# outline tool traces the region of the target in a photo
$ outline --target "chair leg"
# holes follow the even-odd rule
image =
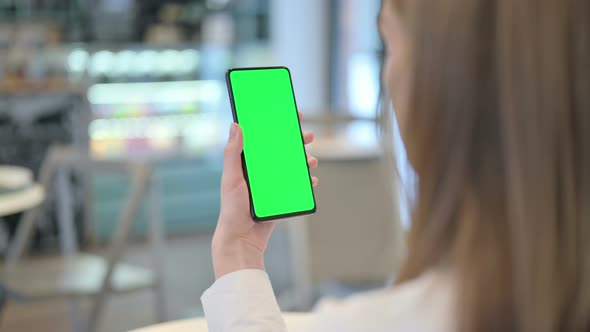
[[[56,189],[57,205],[57,211],[61,246],[62,254],[67,257],[78,253],[77,234],[74,223],[73,208],[73,197],[71,187],[68,176],[70,174],[70,170],[64,167],[57,172],[55,191]]]
[[[70,296],[68,300],[68,308],[70,320],[71,327],[71,331],[76,332],[87,332],[88,328],[86,325],[86,321],[83,317],[83,315],[80,304],[80,299],[74,296]]]
[[[8,295],[6,293],[5,288],[0,285],[0,329],[2,326],[2,324],[4,316],[4,311],[6,304]]]
[[[164,226],[162,222],[161,203],[159,192],[159,184],[152,173],[149,190],[149,218],[150,226],[149,233],[152,250],[152,264],[156,275],[157,281],[154,291],[155,293],[155,307],[156,319],[158,323],[166,321],[167,315],[167,307],[165,289],[165,284],[163,260],[162,256],[164,248],[165,236]]]
[[[90,313],[88,325],[89,332],[96,331],[98,321],[102,312],[108,294],[111,290],[111,281],[114,270],[122,255],[131,229],[136,218],[142,198],[147,189],[150,174],[150,170],[144,165],[133,165],[131,171],[131,184],[130,193],[120,216],[116,231],[113,238],[107,263],[107,267],[102,282],[101,288],[96,297]]]
[[[38,216],[39,215],[40,207],[37,207],[32,209],[25,212],[22,217],[18,226],[12,242],[8,247],[6,251],[6,262],[8,265],[15,264],[20,259],[24,252],[27,248]]]
[[[38,206],[25,212],[19,224],[13,241],[7,250],[6,261],[8,265],[15,264],[28,249],[28,245],[37,219],[42,209],[43,204],[39,204]],[[41,166],[39,173],[39,182],[48,194],[53,188],[53,178],[56,172],[58,165],[61,165],[67,161],[69,152],[62,147],[56,146],[52,146],[47,153],[47,155]]]

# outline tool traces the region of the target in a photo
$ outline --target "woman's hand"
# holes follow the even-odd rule
[[[243,269],[264,269],[264,262],[263,255],[276,222],[255,223],[250,216],[250,212],[248,191],[242,168],[241,155],[243,147],[243,140],[242,131],[238,124],[232,123],[230,129],[230,135],[224,151],[224,164],[221,185],[221,208],[219,218],[212,242],[212,254],[214,270],[216,279],[228,273]],[[310,132],[303,132],[304,144],[313,143],[314,135]],[[318,160],[312,156],[307,157],[308,166],[312,169],[318,166]],[[317,177],[312,177],[313,186],[317,185],[318,181]]]

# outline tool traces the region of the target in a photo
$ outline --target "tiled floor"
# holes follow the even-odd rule
[[[210,244],[211,234],[199,234],[183,237],[176,237],[167,241],[165,259],[165,284],[168,312],[168,319],[176,319],[194,316],[201,314],[200,295],[214,280],[211,264],[210,251]],[[8,304],[2,316],[0,327],[0,332],[25,331],[35,331],[56,332],[71,331],[68,319],[68,306],[66,301],[47,301],[47,302],[20,304]],[[109,298],[106,310],[100,322],[100,331],[124,331],[154,323],[154,294],[149,290],[130,294],[116,295]],[[150,266],[150,259],[144,243],[132,244],[126,254],[125,261],[148,267]],[[88,303],[84,302],[81,307],[87,307]]]

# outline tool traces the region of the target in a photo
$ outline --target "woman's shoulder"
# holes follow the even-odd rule
[[[405,282],[394,287],[351,296],[345,300],[323,300],[317,307],[318,321],[323,331],[341,331],[345,332],[362,331],[448,331],[452,330],[453,304],[453,285],[452,278],[448,273],[440,271],[430,271],[412,280]]]

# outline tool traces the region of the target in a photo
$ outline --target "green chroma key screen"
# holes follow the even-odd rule
[[[246,179],[249,185],[252,217],[257,221],[267,220],[301,214],[313,213],[316,206],[304,148],[302,135],[289,70],[283,67],[253,68],[229,69],[226,77],[232,105],[234,120],[242,127],[244,140],[244,155]]]

